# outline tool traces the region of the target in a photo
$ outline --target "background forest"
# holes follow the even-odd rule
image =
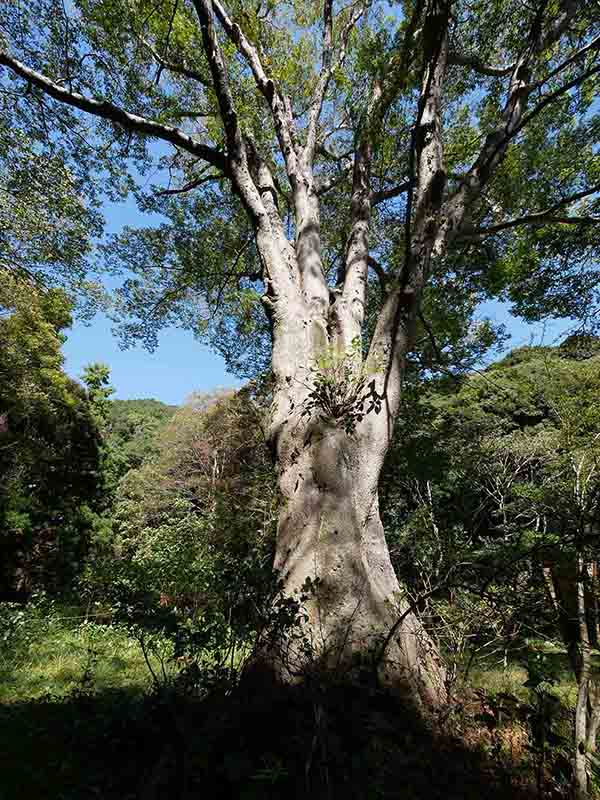
[[[296,610],[277,604],[277,581],[272,569],[277,499],[274,468],[263,432],[269,386],[253,382],[237,392],[192,393],[181,408],[150,400],[112,401],[109,369],[101,363],[88,366],[80,384],[64,375],[61,349],[72,306],[63,292],[37,290],[13,277],[0,325],[2,387],[2,589],[0,653],[5,797],[24,787],[31,798],[47,791],[49,769],[55,797],[155,795],[179,776],[179,757],[189,760],[191,787],[215,779],[229,792],[260,797],[287,790],[298,779],[290,752],[256,752],[246,740],[227,742],[226,758],[221,751],[223,730],[181,735],[189,705],[210,697],[234,695],[253,645],[280,627],[294,625]],[[381,482],[382,506],[395,569],[445,657],[451,705],[443,711],[445,734],[466,744],[478,767],[448,746],[447,757],[465,792],[478,791],[478,770],[485,769],[485,780],[511,791],[535,783],[543,796],[568,792],[575,711],[580,698],[582,669],[595,672],[599,634],[596,537],[600,483],[600,342],[591,336],[572,336],[559,347],[523,347],[480,371],[416,380]],[[381,720],[362,747],[361,780],[383,792],[408,731],[391,732]],[[587,699],[591,758],[599,716],[594,693]],[[320,768],[346,773],[344,751],[329,755]],[[430,758],[430,748],[415,731],[415,759]],[[437,791],[421,773],[414,791]],[[218,767],[204,760],[211,751],[221,753]],[[166,712],[169,732],[156,733]]]

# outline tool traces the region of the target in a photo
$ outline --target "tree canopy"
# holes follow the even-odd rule
[[[444,79],[431,147],[444,150],[444,164],[435,168],[443,182],[438,212],[451,228],[460,206],[461,222],[447,254],[436,261],[423,303],[422,341],[432,325],[438,332],[438,350],[452,350],[458,332],[489,344],[489,330],[469,324],[478,301],[489,295],[508,298],[527,319],[566,315],[596,325],[597,263],[598,121],[597,117],[598,23],[593,4],[538,2],[529,7],[515,0],[486,4],[285,2],[212,4],[166,0],[162,3],[87,0],[68,6],[49,0],[5,5],[2,30],[6,45],[0,63],[8,67],[2,87],[5,119],[33,140],[34,155],[51,154],[82,195],[96,200],[100,191],[122,191],[136,183],[140,207],[164,214],[165,222],[154,228],[123,230],[105,250],[105,263],[132,272],[121,293],[125,333],[155,345],[157,328],[174,322],[208,334],[239,371],[254,372],[266,364],[271,346],[259,299],[275,278],[266,276],[253,236],[253,202],[241,187],[237,160],[251,173],[264,203],[268,191],[284,233],[302,236],[296,208],[303,153],[310,164],[320,202],[320,265],[331,287],[340,282],[347,253],[359,232],[369,226],[369,314],[381,306],[407,258],[407,237],[416,231],[418,160],[431,157],[416,133],[429,125],[420,82],[437,57],[443,55]],[[368,147],[368,199],[360,189],[359,147]],[[439,24],[447,30],[442,55],[436,37]],[[24,151],[28,170],[35,160]]]

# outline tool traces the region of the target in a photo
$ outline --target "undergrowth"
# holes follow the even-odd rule
[[[240,682],[236,664],[224,671],[217,661],[178,659],[170,635],[153,632],[151,639],[140,639],[140,631],[126,624],[85,618],[79,610],[41,600],[25,608],[3,606],[0,618],[0,800],[78,800],[91,797],[118,800],[190,800],[194,797],[263,799],[402,798],[406,800],[450,800],[566,797],[569,778],[568,750],[574,689],[562,652],[551,653],[558,681],[531,683],[532,665],[480,663],[473,667],[468,685],[458,688],[452,702],[434,718],[424,720],[384,690],[324,678],[292,688],[250,686]]]

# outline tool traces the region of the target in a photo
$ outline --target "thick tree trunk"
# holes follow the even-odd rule
[[[309,596],[304,603],[308,618],[303,633],[309,645],[310,656],[299,647],[291,647],[285,652],[283,670],[291,674],[318,665],[346,673],[356,671],[360,665],[417,703],[438,704],[444,699],[444,674],[436,649],[416,616],[408,608],[391,563],[378,508],[378,481],[384,453],[370,451],[369,444],[358,434],[349,434],[336,425],[299,416],[289,422],[281,431],[277,442],[282,500],[275,565],[283,580],[285,594],[290,597]],[[388,636],[401,616],[402,620],[387,643]],[[312,583],[312,590],[306,591],[307,581]]]

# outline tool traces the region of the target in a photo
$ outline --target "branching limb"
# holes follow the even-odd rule
[[[388,200],[393,199],[407,192],[411,187],[411,181],[406,181],[401,184],[387,189],[371,193],[371,205],[374,207]]]
[[[340,47],[335,67],[340,68],[343,66],[346,58],[347,50],[351,32],[371,6],[372,0],[366,0],[366,2],[360,2],[356,3],[350,12],[349,17],[342,29],[340,36]]]
[[[540,87],[572,65],[587,53],[591,52],[595,50],[600,50],[600,35],[599,35],[586,45],[582,47],[573,54],[554,69],[546,76],[534,84],[535,88]]]
[[[543,97],[532,109],[528,114],[524,115],[521,121],[515,128],[512,134],[508,137],[507,142],[514,138],[533,119],[550,104],[560,97],[573,89],[589,78],[600,73],[600,62],[594,64],[579,75]]]
[[[483,63],[476,55],[466,55],[452,50],[448,56],[448,65],[458,65],[468,67],[482,75],[494,77],[501,77],[509,75],[514,69],[514,64],[502,65],[491,65]]]
[[[169,21],[167,33],[165,40],[164,48],[166,53],[168,51],[171,34],[172,34],[173,26],[177,12],[179,3],[179,0],[175,0]],[[164,66],[164,64],[160,63],[159,64],[155,79],[155,84],[158,85],[161,77]]]
[[[30,68],[4,51],[0,51],[0,65],[7,67],[20,77],[41,90],[47,95],[60,102],[98,117],[109,120],[134,133],[145,134],[168,142],[192,154],[223,171],[227,171],[227,163],[224,155],[215,149],[199,142],[178,129],[126,111],[107,101],[90,98],[76,92],[69,91],[46,76]]]
[[[250,174],[247,156],[229,84],[227,71],[215,32],[211,4],[210,0],[195,0],[195,6],[199,18],[204,48],[209,65],[225,131],[230,169],[239,195],[257,225],[265,216],[265,210],[259,194]]]
[[[460,234],[460,238],[477,238],[497,233],[505,230],[523,225],[572,224],[596,224],[600,223],[600,218],[588,215],[584,216],[569,215],[565,216],[555,215],[560,209],[600,192],[600,183],[582,191],[566,196],[546,209],[517,217],[493,225],[471,229],[463,229]]]
[[[322,195],[346,181],[352,172],[353,166],[352,162],[348,158],[343,168],[337,174],[326,177],[318,176],[314,179],[314,188],[317,195],[322,197]]]
[[[304,159],[305,163],[312,165],[314,156],[317,137],[317,127],[323,103],[332,74],[333,46],[333,0],[324,0],[323,7],[323,26],[322,59],[321,70],[309,112],[306,143],[304,150]]]
[[[143,37],[138,34],[138,39],[151,55],[161,69],[166,69],[170,72],[190,79],[201,84],[203,87],[210,87],[211,84],[202,73],[189,67],[183,62],[175,62],[160,54],[152,44]]]
[[[539,213],[527,215],[488,227],[470,230],[468,229],[460,233],[460,239],[467,239],[485,237],[505,230],[523,225],[532,225],[532,226],[560,224],[575,225],[600,225],[600,217],[588,216],[559,216]]]
[[[600,65],[595,65],[583,71],[580,75],[543,97],[530,112],[526,113],[527,102],[532,92],[549,78],[539,83],[531,83],[530,78],[536,59],[550,46],[558,40],[575,16],[580,4],[577,0],[563,0],[561,9],[554,23],[545,32],[543,28],[545,6],[542,4],[531,25],[526,47],[512,69],[506,100],[499,125],[487,136],[481,151],[457,189],[445,205],[445,226],[447,235],[456,235],[466,216],[466,211],[481,192],[506,154],[509,144],[526,125],[551,103],[600,70]],[[592,42],[576,52],[550,74],[556,75],[596,46]]]
[[[415,8],[406,28],[401,45],[392,55],[384,78],[380,81],[375,81],[364,120],[355,145],[352,190],[350,231],[347,243],[342,292],[337,298],[333,311],[340,346],[346,348],[361,334],[366,304],[368,283],[369,237],[372,207],[371,170],[374,148],[379,138],[385,115],[400,90],[406,83],[411,62],[414,57],[414,38],[417,26],[421,18],[425,0],[417,0]]]
[[[412,139],[409,190],[406,217],[406,254],[404,264],[389,292],[378,318],[369,350],[368,364],[378,371],[377,392],[385,398],[385,425],[371,429],[377,439],[389,440],[399,402],[404,358],[414,336],[421,292],[429,273],[431,259],[439,247],[438,234],[442,201],[446,182],[441,135],[442,95],[448,43],[449,3],[444,0],[428,0],[424,34],[424,66],[418,110]],[[416,192],[413,213],[412,206],[412,193],[413,181]]]
[[[199,177],[187,183],[180,187],[164,189],[158,192],[158,196],[167,196],[185,193],[207,183],[217,181],[223,178],[223,175],[218,175],[212,174]]]
[[[332,0],[324,0],[323,11],[323,24],[322,63],[319,77],[313,99],[311,103],[307,128],[307,136],[304,157],[306,164],[312,165],[317,144],[317,127],[326,93],[334,70],[342,67],[345,62],[350,35],[352,31],[371,4],[371,0],[361,1],[357,3],[349,9],[349,16],[341,31],[339,38],[339,49],[334,62],[334,54]]]
[[[277,89],[273,81],[267,74],[264,68],[257,49],[249,41],[239,26],[229,16],[220,0],[212,0],[212,3],[201,3],[211,6],[229,39],[235,44],[240,54],[244,57],[250,68],[257,86],[267,101],[272,114],[281,150],[285,160],[288,173],[292,180],[297,171],[297,156],[293,138],[293,121],[291,115],[291,107],[287,104]],[[197,9],[201,5],[200,0],[193,0]]]
[[[389,277],[382,265],[373,257],[369,255],[368,260],[368,265],[376,274],[380,284],[381,289],[384,294],[388,291],[389,287]]]
[[[391,104],[407,81],[409,69],[415,56],[416,51],[415,44],[415,36],[419,22],[422,16],[426,0],[417,0],[411,17],[406,28],[401,46],[392,54],[383,80],[381,84],[380,91],[373,96],[367,114],[364,130],[372,136],[379,128]]]

